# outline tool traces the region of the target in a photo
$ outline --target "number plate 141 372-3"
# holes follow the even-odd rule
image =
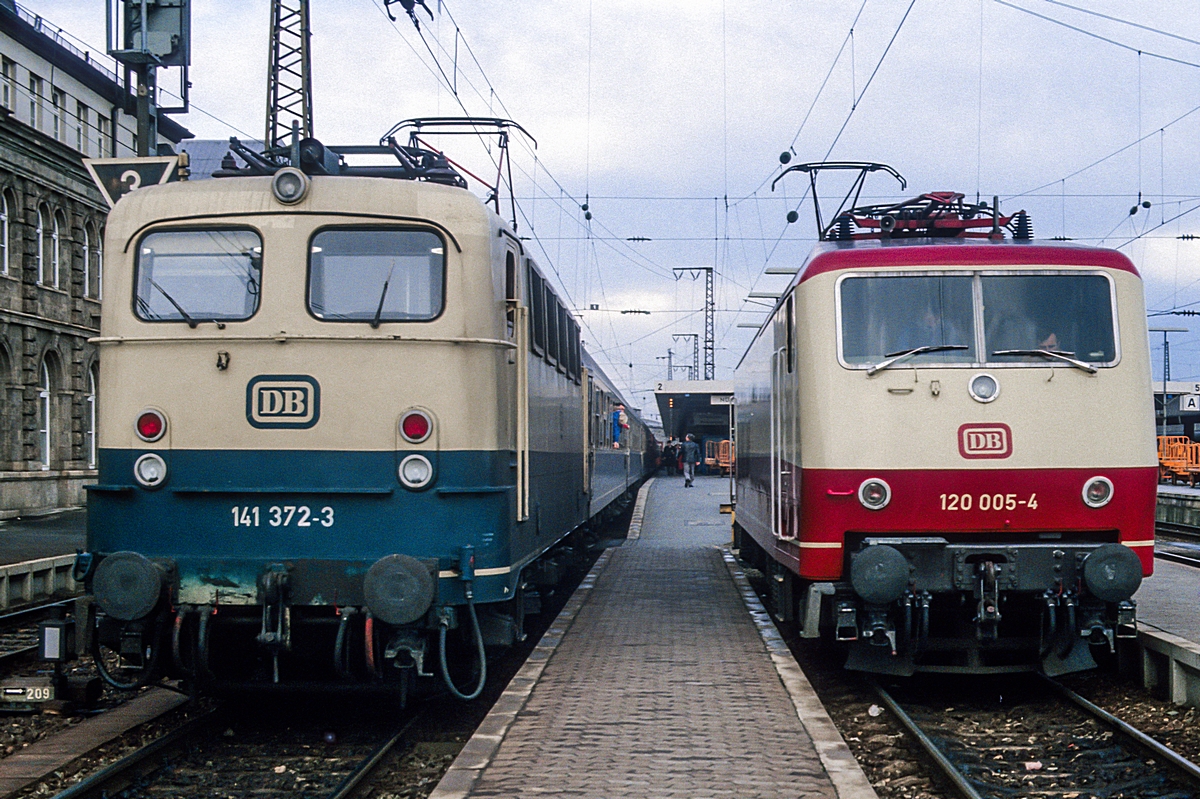
[[[257,506],[233,506],[231,510],[234,527],[298,527],[303,528],[318,525],[328,528],[334,526],[335,520],[334,509],[328,505],[317,509],[302,505],[274,505],[269,507]]]

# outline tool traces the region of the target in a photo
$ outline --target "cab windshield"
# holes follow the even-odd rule
[[[313,237],[310,248],[309,309],[316,318],[328,321],[365,321],[370,323],[432,320],[441,314],[444,298],[444,243],[436,233],[420,230],[355,228],[322,230]]]
[[[262,240],[256,232],[244,229],[210,229],[154,232],[144,237],[137,249],[134,312],[143,321],[184,321],[193,325],[205,321],[236,321],[248,319],[257,311],[260,294],[262,259]]]
[[[983,316],[989,359],[998,362],[1022,362],[1040,360],[1031,350],[1048,350],[1068,355],[1086,363],[1098,364],[1114,361],[1116,357],[1109,282],[1103,275],[1006,275],[982,277]]]
[[[916,354],[911,361],[942,363],[971,363],[976,361],[972,275],[936,275],[913,277],[873,276],[848,278],[841,283],[841,301],[843,358],[848,364],[869,366],[918,348],[946,346],[955,348]]]
[[[842,361],[849,367],[873,368],[895,357],[897,365],[932,364],[992,365],[1061,362],[1064,357],[1089,365],[1112,365],[1117,359],[1111,282],[1103,273],[952,273],[909,275],[851,275],[840,281],[839,304]]]

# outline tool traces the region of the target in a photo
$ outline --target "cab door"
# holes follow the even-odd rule
[[[793,299],[790,295],[773,321],[775,342],[771,365],[771,494],[772,528],[776,537],[782,540],[795,540],[800,532],[797,501],[799,481],[796,424],[795,359],[794,346]]]

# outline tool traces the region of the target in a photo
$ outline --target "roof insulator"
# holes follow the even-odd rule
[[[1027,213],[1023,209],[1015,215],[1013,237],[1014,240],[1031,240],[1033,237],[1032,223]]]

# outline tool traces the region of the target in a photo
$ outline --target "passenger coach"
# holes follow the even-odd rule
[[[1002,218],[995,206],[964,206],[961,196],[943,192],[891,207],[858,208],[838,218],[797,273],[737,367],[737,537],[744,554],[769,571],[777,614],[798,619],[808,637],[826,633],[849,647],[849,668],[905,674],[919,670],[976,671],[1036,668],[1055,673],[1091,667],[1093,646],[1106,650],[1135,630],[1134,590],[1152,570],[1156,463],[1143,287],[1135,266],[1119,252],[1070,244],[1034,243],[1024,213]]]

